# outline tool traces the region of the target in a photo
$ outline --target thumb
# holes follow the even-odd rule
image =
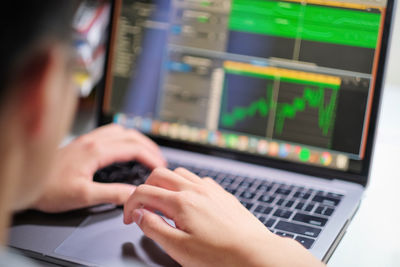
[[[123,205],[128,199],[131,194],[135,191],[136,187],[132,185],[119,183],[103,183],[91,182],[89,193],[89,205],[95,205],[99,204],[110,203],[118,205]]]

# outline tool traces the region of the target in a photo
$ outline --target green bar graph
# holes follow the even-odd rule
[[[341,8],[311,5],[303,5],[299,3],[293,3],[276,1],[260,0],[234,0],[233,2],[229,25],[230,30],[239,31],[283,37],[292,38],[298,38],[306,40],[370,48],[375,48],[377,44],[381,14]]]

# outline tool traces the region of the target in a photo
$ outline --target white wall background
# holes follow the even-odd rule
[[[391,84],[393,84],[400,88],[400,1],[398,0],[397,1],[397,7],[394,16],[395,14],[395,20],[393,33],[392,38],[391,48],[389,56],[389,62],[387,75],[387,82]]]

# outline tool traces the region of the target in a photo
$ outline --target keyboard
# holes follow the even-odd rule
[[[318,237],[339,204],[343,198],[342,194],[278,182],[233,174],[216,170],[210,170],[194,166],[190,166],[175,162],[170,162],[168,168],[172,170],[178,167],[183,167],[201,177],[211,177],[230,193],[237,197],[244,206],[251,212],[272,232],[281,236],[295,239],[308,249],[312,247]],[[134,161],[129,162],[116,163],[97,171],[94,176],[94,181],[106,183],[127,183],[135,185],[139,185],[145,182],[151,171],[146,167]]]
[[[137,186],[144,183],[151,172],[147,167],[135,161],[115,163],[99,170],[94,174],[93,180],[97,182],[108,183],[122,183],[131,184]]]

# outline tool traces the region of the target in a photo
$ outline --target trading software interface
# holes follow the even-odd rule
[[[114,114],[114,121],[152,135],[199,144],[346,171],[359,171],[364,154],[371,102],[373,94],[381,36],[386,4],[385,0],[360,1],[292,0],[283,1],[269,0],[160,0],[146,1],[122,0],[117,19],[116,41],[112,55],[112,82],[107,89],[105,108],[107,112]]]

